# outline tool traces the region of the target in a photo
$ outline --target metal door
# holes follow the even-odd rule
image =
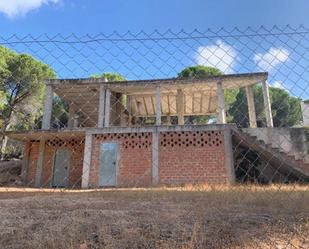
[[[100,173],[99,186],[115,186],[116,184],[117,164],[117,157],[118,147],[116,143],[102,143],[100,149]]]
[[[52,186],[55,187],[67,187],[68,183],[69,172],[70,158],[70,152],[68,149],[64,149],[60,148],[62,149],[57,149],[56,154],[55,152],[54,165],[53,177]]]

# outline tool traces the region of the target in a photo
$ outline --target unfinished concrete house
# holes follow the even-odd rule
[[[273,128],[272,112],[267,81],[268,73],[251,73],[228,75],[198,79],[171,79],[107,82],[103,79],[72,79],[50,80],[46,82],[46,92],[42,130],[8,133],[9,138],[24,142],[24,152],[23,179],[25,185],[39,187],[63,187],[90,188],[120,186],[129,187],[167,184],[206,183],[227,184],[237,181],[237,167],[242,156],[240,148],[253,151],[264,163],[259,165],[260,178],[264,177],[268,181],[282,181],[287,178],[308,179],[309,171],[306,161],[307,147],[303,129],[293,128]],[[227,124],[224,91],[235,88],[246,88],[250,128],[243,129],[232,124]],[[51,126],[53,115],[53,100],[55,95],[68,105],[68,120],[66,126],[61,128]],[[257,122],[252,87],[257,84],[262,84],[265,114],[268,127],[257,127]],[[198,121],[206,116],[211,116],[207,123],[201,125]]]

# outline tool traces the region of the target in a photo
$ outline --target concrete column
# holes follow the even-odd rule
[[[158,87],[160,86],[156,87],[156,125],[161,125],[161,98],[160,87]]]
[[[249,124],[251,128],[255,128],[257,127],[256,114],[255,106],[254,101],[254,97],[253,90],[251,86],[248,86],[245,88],[247,101],[248,108],[249,120]]]
[[[89,181],[91,160],[92,148],[92,135],[90,134],[86,134],[85,138],[84,153],[83,165],[82,180],[82,188],[88,188],[89,186]]]
[[[75,112],[76,110],[74,104],[71,103],[69,106],[68,124],[68,128],[70,129],[75,128],[74,124],[75,116]]]
[[[154,184],[154,185],[159,183],[159,134],[158,130],[157,130],[152,133],[152,184]]]
[[[232,131],[230,128],[226,127],[223,132],[224,134],[224,150],[225,162],[225,166],[227,174],[227,179],[230,184],[236,183],[235,182],[235,178],[234,160],[234,156],[232,144]]]
[[[35,178],[35,187],[41,187],[41,182],[43,167],[44,162],[45,146],[45,140],[43,137],[40,141],[39,149],[39,153],[37,163],[36,173]]]
[[[43,130],[47,130],[50,129],[51,125],[52,110],[53,100],[53,90],[51,85],[46,85],[46,93],[45,98],[44,111],[42,123],[42,128]]]
[[[171,125],[171,117],[172,116],[168,115],[166,117],[166,125]]]
[[[104,114],[105,112],[104,119],[104,127],[109,127],[110,125],[110,110],[111,112],[110,108],[111,96],[111,91],[108,89],[106,89],[105,96],[105,109]]]
[[[184,105],[185,107],[184,102],[184,94],[182,89],[178,89],[177,92],[176,103],[178,119],[178,125],[184,125]]]
[[[75,113],[74,117],[73,126],[75,128],[80,126],[80,118],[81,118],[79,114]]]
[[[217,84],[217,88],[218,106],[218,112],[217,123],[220,124],[225,124],[226,122],[225,104],[224,97],[224,92],[221,81],[220,83],[219,81]]]
[[[132,124],[132,97],[129,95],[127,95],[126,102],[126,109],[128,113],[128,126],[131,126]]]
[[[30,151],[31,146],[31,142],[30,141],[26,141],[24,145],[23,156],[22,166],[21,177],[22,182],[25,186],[27,183],[27,179],[29,163]]]
[[[105,104],[105,100],[106,90],[104,86],[102,85],[100,85],[99,95],[99,99],[98,114],[98,118],[97,127],[99,128],[103,128],[104,124]]]
[[[264,105],[266,117],[267,127],[273,127],[273,121],[271,107],[269,92],[269,89],[267,81],[263,81],[262,83],[263,97],[264,101]]]

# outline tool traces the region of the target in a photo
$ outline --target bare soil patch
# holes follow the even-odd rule
[[[136,189],[118,189],[85,191],[41,190],[18,188],[0,188],[0,248],[77,248],[181,248],[185,249],[198,248],[309,248],[309,186],[289,186],[275,185],[273,186],[258,186],[212,187],[206,186],[178,188]]]
[[[21,160],[1,161],[0,159],[0,186],[16,186],[21,184],[21,177],[20,177],[22,165],[22,161]]]

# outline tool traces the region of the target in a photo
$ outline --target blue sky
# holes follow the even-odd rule
[[[170,28],[175,30],[184,29],[191,30],[195,28],[202,29],[210,28],[259,26],[263,25],[267,26],[280,25],[298,25],[300,24],[309,25],[308,10],[309,12],[309,1],[305,0],[192,0],[77,0],[0,0],[0,10],[4,8],[4,13],[0,14],[0,29],[2,34],[7,34],[16,33],[20,34],[37,33],[87,33],[110,32],[116,30],[120,32],[129,30],[132,31],[141,31],[139,30],[151,31],[155,29],[164,30]],[[19,11],[14,10],[14,2],[24,2],[23,6],[19,7]],[[10,18],[6,17],[11,14]]]
[[[100,33],[107,34],[117,31],[121,35],[113,34],[112,38],[119,38],[128,31],[137,34],[138,38],[167,36],[172,37],[201,36],[212,36],[213,32],[205,31],[209,28],[221,35],[229,35],[229,30],[235,27],[244,30],[249,26],[259,32],[266,33],[274,32],[279,34],[286,25],[297,27],[301,24],[309,28],[309,1],[305,0],[192,0],[108,0],[0,0],[0,42],[3,43],[30,39],[71,41],[104,38]],[[293,95],[305,98],[309,97],[309,74],[306,69],[309,65],[309,52],[305,49],[309,43],[306,35],[283,35],[279,36],[255,37],[230,37],[222,38],[218,37],[176,41],[143,41],[123,42],[103,41],[84,44],[80,43],[76,44],[49,43],[3,44],[19,52],[29,53],[53,67],[60,78],[87,77],[92,74],[108,71],[118,71],[129,79],[157,78],[174,77],[183,68],[190,65],[200,64],[216,66],[226,73],[231,73],[261,71],[268,71],[270,75],[269,80],[271,84],[288,89]],[[125,34],[124,38],[134,38],[136,35]],[[216,31],[222,27],[228,31]],[[157,29],[162,35],[152,32]],[[285,33],[293,30],[284,28]],[[78,38],[69,35],[75,33]],[[276,24],[280,28],[272,28]],[[197,28],[199,32],[191,32]],[[139,33],[144,30],[147,34]],[[260,29],[262,25],[267,29]],[[238,34],[235,30],[231,34]]]

